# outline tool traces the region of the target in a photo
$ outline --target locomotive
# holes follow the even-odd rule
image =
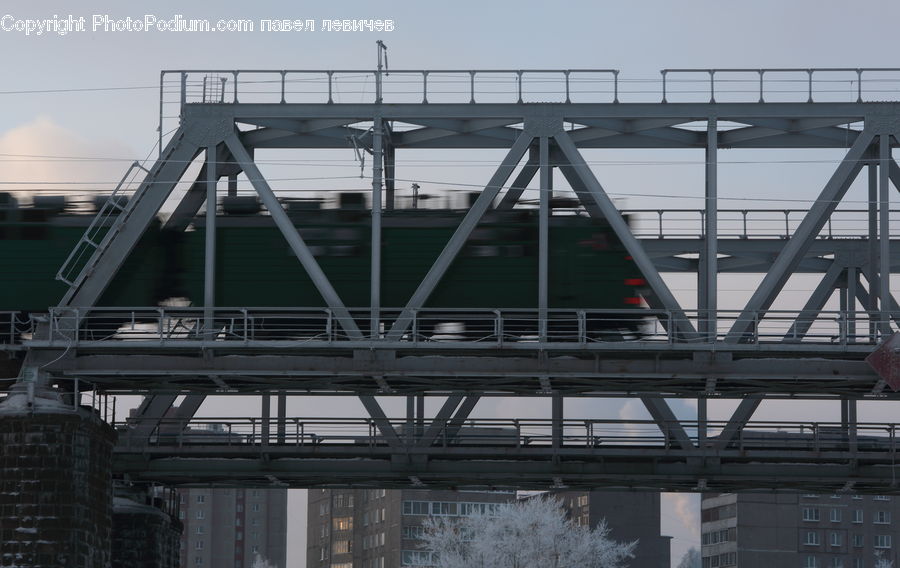
[[[536,209],[488,210],[425,304],[425,309],[536,311],[538,292],[538,213]],[[262,211],[255,196],[233,196],[220,199],[216,215],[216,305],[239,307],[322,307],[326,304],[269,215]],[[645,281],[607,223],[580,213],[564,200],[555,199],[553,212],[549,224],[548,306],[551,310],[639,310],[642,305],[640,294]],[[32,207],[21,207],[9,196],[0,203],[0,250],[8,268],[0,276],[0,311],[43,312],[62,298],[66,286],[53,277],[94,217],[91,211],[73,212],[61,198],[36,198]],[[98,306],[123,307],[155,306],[172,298],[185,298],[188,304],[203,305],[206,216],[198,215],[186,231],[165,230],[159,220],[147,230],[101,298]],[[322,200],[283,200],[284,208],[346,306],[363,308],[369,304],[371,255],[370,216],[363,193],[341,193],[337,205],[329,208]],[[385,210],[382,217],[381,306],[397,308],[404,306],[461,221],[466,209],[414,209]],[[593,333],[624,329],[636,334],[643,322],[640,316],[596,316],[588,322]]]

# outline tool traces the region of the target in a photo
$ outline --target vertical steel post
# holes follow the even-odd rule
[[[561,448],[563,437],[563,422],[564,410],[563,397],[560,392],[553,392],[551,400],[551,414],[552,446],[555,450]]]
[[[425,424],[425,397],[423,393],[416,396],[416,440],[421,439],[424,432]]]
[[[880,301],[879,328],[882,334],[889,334],[891,329],[890,322],[890,299],[891,295],[890,282],[890,228],[889,224],[890,190],[889,169],[891,157],[890,134],[881,134],[879,142],[880,155],[879,174],[880,197],[879,202],[879,236],[880,242],[879,293]]]
[[[704,448],[707,436],[708,415],[707,410],[707,399],[704,395],[697,398],[697,418],[698,422],[697,427],[698,447]]]
[[[382,196],[382,162],[383,158],[382,137],[382,128],[383,124],[379,109],[374,119],[373,134],[372,185],[371,234],[370,327],[370,337],[375,338],[379,337],[380,319],[381,246]]]
[[[705,236],[703,254],[704,259],[701,263],[701,285],[699,289],[702,293],[701,301],[700,324],[701,335],[705,334],[708,341],[715,341],[717,333],[717,179],[717,117],[713,116],[708,118],[705,179],[706,181],[704,227]]]
[[[847,304],[847,311],[846,315],[847,321],[846,327],[847,331],[847,343],[855,343],[857,315],[856,312],[858,277],[858,272],[856,266],[849,266],[845,272],[846,280]]]
[[[280,391],[277,396],[277,414],[278,418],[277,429],[277,442],[280,444],[285,444],[286,440],[286,429],[287,425],[286,416],[286,395],[285,391]]]
[[[262,394],[261,409],[261,445],[268,445],[270,433],[271,407],[271,403],[270,396],[267,392]]]
[[[867,307],[869,324],[869,340],[875,340],[877,333],[874,313],[878,310],[878,300],[880,295],[878,273],[879,267],[878,256],[879,252],[878,241],[878,175],[877,164],[873,159],[868,168],[868,263],[869,267],[867,278],[869,282],[869,299]]]
[[[539,243],[538,284],[539,339],[543,342],[547,340],[548,322],[548,285],[549,263],[549,218],[550,214],[549,205],[552,188],[552,172],[550,164],[549,138],[541,135],[539,143],[540,186],[539,193],[539,216],[538,239]]]
[[[216,252],[217,175],[216,170],[216,145],[211,145],[206,148],[207,179],[206,214],[205,254],[204,281],[204,320],[203,327],[205,331],[205,337],[210,340],[216,338],[213,329],[214,325]]]

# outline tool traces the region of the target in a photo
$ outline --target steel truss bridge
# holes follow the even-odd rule
[[[899,327],[900,311],[891,292],[891,274],[900,268],[890,195],[900,184],[900,168],[891,155],[900,131],[900,107],[889,90],[900,69],[665,70],[656,100],[631,102],[614,70],[516,71],[390,71],[374,71],[164,71],[161,77],[160,154],[154,164],[135,164],[97,218],[114,219],[105,238],[85,237],[72,256],[89,260],[60,269],[69,290],[24,343],[4,346],[27,351],[16,388],[56,384],[147,396],[135,415],[122,425],[115,469],[119,475],[184,484],[283,483],[300,486],[652,487],[677,490],[793,489],[897,493],[895,425],[858,422],[857,401],[896,399],[864,359]],[[277,309],[217,306],[215,300],[215,215],[206,218],[205,297],[201,308],[102,308],[96,301],[195,161],[203,166],[165,225],[184,231],[206,203],[215,203],[221,179],[233,194],[239,179],[248,181],[324,299],[326,305]],[[371,153],[371,244],[371,305],[346,306],[253,159],[259,149],[351,149]],[[499,149],[506,154],[405,306],[381,306],[381,215],[396,204],[398,156],[411,149]],[[554,176],[561,173],[585,214],[606,219],[647,281],[645,334],[600,342],[585,332],[585,317],[635,317],[635,311],[552,310],[548,307],[549,225]],[[470,327],[463,335],[423,333],[422,322],[446,319],[449,311],[426,308],[426,301],[481,219],[492,209],[514,209],[535,177],[538,193],[538,294],[529,310],[464,309]],[[627,223],[582,153],[587,149],[694,149],[705,157],[705,206],[699,210],[632,212],[641,223]],[[757,211],[720,209],[718,195],[719,151],[729,149],[840,149],[844,154],[809,209]],[[263,415],[253,419],[222,419],[225,437],[201,437],[194,415],[207,395],[263,394]],[[827,423],[757,423],[750,420],[764,398],[839,400],[842,412]],[[566,397],[640,397],[652,422],[577,420],[563,412]],[[369,416],[338,426],[334,420],[286,416],[286,396],[358,396]],[[485,396],[549,397],[553,411],[546,420],[471,421],[470,413]],[[743,308],[719,309],[720,274],[763,275]],[[819,281],[803,305],[787,311],[772,308],[792,274],[813,274]],[[685,273],[697,278],[697,308],[684,308],[661,274]],[[869,205],[855,209],[841,207],[841,199],[865,169]],[[716,424],[707,419],[707,401],[739,399],[731,420]],[[698,420],[679,421],[665,399],[697,398]],[[378,400],[385,396],[407,397],[406,417],[390,419]],[[165,108],[178,107],[178,127],[166,137]],[[438,412],[426,415],[424,398],[445,397]],[[111,318],[134,324],[104,331],[98,323]],[[787,96],[778,80],[795,77]],[[829,87],[846,80],[850,94]],[[839,309],[825,309],[836,296]]]

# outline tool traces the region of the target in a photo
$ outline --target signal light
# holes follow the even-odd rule
[[[623,302],[627,305],[640,305],[641,303],[641,298],[639,297],[625,297]]]
[[[645,279],[641,278],[626,278],[623,283],[628,286],[644,286],[647,284]]]

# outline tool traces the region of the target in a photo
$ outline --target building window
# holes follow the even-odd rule
[[[236,512],[243,512],[243,505],[242,503],[238,503],[237,505],[236,503]]]
[[[864,568],[864,562],[862,558],[856,558],[854,561],[854,568]]]
[[[818,546],[820,543],[819,539],[819,535],[817,531],[807,531],[805,534],[804,545],[814,546]]]
[[[258,526],[258,519],[254,517],[255,518],[251,518],[251,526]]]
[[[841,522],[841,509],[833,508],[830,511],[830,521],[833,522]]]
[[[196,501],[198,504],[202,504],[205,503],[205,498],[206,496],[202,494],[198,494],[197,496],[196,494]]]
[[[875,535],[875,542],[874,547],[881,549],[887,549],[891,548],[891,535]]]
[[[890,501],[891,497],[890,496],[882,495],[878,495],[874,496],[873,500],[882,501]]]
[[[242,541],[243,539],[243,532],[241,531],[236,531],[236,540],[238,541]]]
[[[337,517],[333,518],[333,530],[338,531],[348,531],[353,529],[353,518],[348,516],[346,517]]]
[[[873,523],[878,524],[890,524],[891,520],[891,516],[889,511],[876,511]]]
[[[844,568],[843,558],[837,556],[832,558],[831,563],[831,568]]]
[[[803,518],[802,516],[803,521],[819,521],[819,512],[818,508],[812,507],[804,507],[803,510]]]
[[[332,547],[332,555],[342,554],[346,554],[350,553],[352,549],[350,540],[339,540],[333,542]]]
[[[201,520],[205,519],[205,514],[204,510],[197,510],[195,516],[197,520]]]
[[[259,497],[260,493],[259,490],[252,490],[251,495],[251,496],[255,498]]]
[[[184,520],[185,518],[185,512],[184,510],[180,510],[179,513],[179,518],[180,520]]]
[[[840,547],[842,539],[841,538],[841,534],[838,532],[831,532],[830,537],[830,545],[833,547]]]
[[[853,519],[852,523],[863,523],[863,510],[859,509],[855,509],[854,512]]]
[[[260,510],[260,504],[258,503],[253,503],[252,506],[252,512],[259,512]]]
[[[861,534],[854,534],[852,538],[853,546],[853,547],[858,548],[862,548],[864,545],[864,536]]]
[[[196,534],[204,534],[204,526],[202,525],[198,525],[196,529]]]
[[[254,545],[255,546],[251,546],[251,553],[257,553],[258,551],[258,546]]]
[[[202,540],[197,540],[195,544],[195,549],[198,550],[202,550],[204,547],[204,541]]]
[[[434,565],[431,551],[409,550],[401,550],[401,566],[430,566]]]
[[[200,556],[195,556],[194,564],[197,565],[202,565],[203,563],[203,558]]]
[[[804,568],[818,568],[818,565],[816,557],[811,555],[806,555],[804,563]]]

